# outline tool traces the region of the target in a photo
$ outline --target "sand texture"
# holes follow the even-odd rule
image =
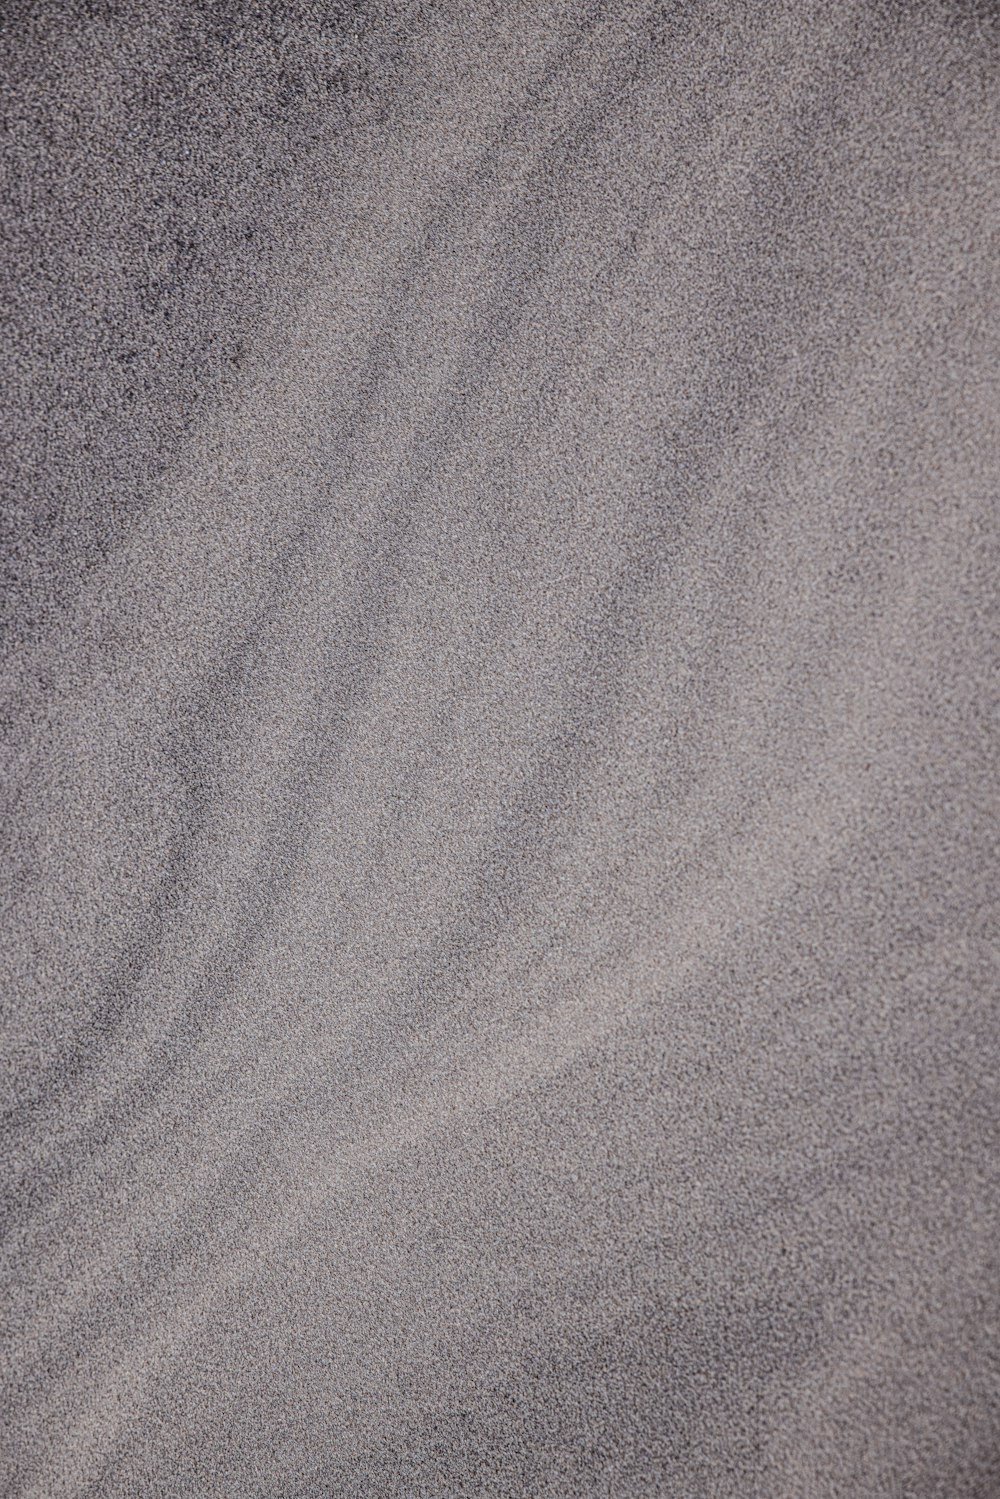
[[[0,10],[4,397],[0,616],[2,1124],[0,1493],[11,1499],[996,1499],[1000,1492],[1000,802],[997,500],[1000,468],[1000,14],[975,0],[682,0],[656,5],[7,0]]]

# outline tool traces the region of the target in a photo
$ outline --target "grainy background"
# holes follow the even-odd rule
[[[3,1494],[13,1496],[448,1496],[990,1499],[1000,1493],[997,582],[999,21],[994,6],[964,3],[282,4],[6,2],[2,11],[4,424],[3,477]]]

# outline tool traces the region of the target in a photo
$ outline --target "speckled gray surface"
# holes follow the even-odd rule
[[[2,12],[5,352],[3,611],[3,1494],[13,1496],[406,1496],[990,1499],[1000,1493],[997,614],[999,21],[977,4],[347,5],[8,2]]]

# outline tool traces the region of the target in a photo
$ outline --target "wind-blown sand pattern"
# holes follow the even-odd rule
[[[0,1489],[7,1496],[623,1496],[984,1496],[1000,1494],[997,584],[999,27],[994,8],[967,3],[564,5],[9,4],[2,12],[8,411],[4,426],[3,1402]]]

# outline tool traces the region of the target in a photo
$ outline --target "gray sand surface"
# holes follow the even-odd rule
[[[14,1497],[686,1499],[995,1499],[1000,1493],[1000,1162],[998,625],[1000,18],[991,4],[718,0],[642,5],[7,0],[2,10],[4,433],[2,641],[2,1495]]]

